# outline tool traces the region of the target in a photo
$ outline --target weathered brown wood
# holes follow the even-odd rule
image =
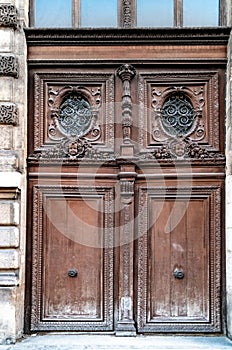
[[[220,267],[218,263],[220,259],[220,202],[221,194],[220,185],[209,187],[200,186],[189,188],[168,188],[154,187],[149,188],[141,187],[140,194],[139,229],[138,250],[138,328],[140,332],[151,332],[172,331],[191,332],[204,330],[204,332],[216,332],[221,330],[220,313],[221,295],[217,288],[220,278]],[[175,272],[184,273],[179,278],[174,276]],[[147,234],[141,234],[145,230]],[[214,266],[213,271],[210,266]]]
[[[29,135],[28,158],[29,189],[28,236],[27,325],[27,331],[102,331],[115,332],[119,335],[165,332],[214,333],[223,331],[223,314],[221,306],[223,295],[221,250],[223,246],[223,228],[221,222],[223,211],[223,191],[225,168],[224,145],[224,80],[226,53],[225,37],[211,33],[207,42],[207,32],[189,35],[192,44],[187,44],[187,34],[179,32],[182,42],[173,44],[170,33],[163,46],[146,32],[148,42],[136,38],[137,32],[127,32],[128,45],[119,42],[124,37],[115,31],[106,41],[101,37],[88,36],[87,42],[80,45],[80,33],[67,34],[67,45],[63,34],[59,33],[62,42],[60,46],[51,37],[37,42],[31,31],[29,35]],[[171,97],[178,106],[180,98],[190,115],[183,113],[190,125],[187,130],[179,124],[180,134],[170,134],[169,128],[163,124],[164,106],[170,102]],[[61,106],[73,104],[76,112],[71,114],[78,124],[79,102],[81,101],[88,116],[85,128],[73,126],[77,136],[63,123]],[[132,79],[121,80],[117,73],[122,65],[135,67]],[[78,273],[76,277],[67,276],[70,270],[75,275],[75,268]],[[213,42],[214,34],[219,40]],[[79,36],[75,44],[75,35]]]
[[[105,46],[60,46],[59,48],[55,48],[52,46],[29,47],[28,54],[30,60],[41,60],[57,58],[61,60],[64,59],[90,59],[97,58],[98,60],[105,59],[116,59],[120,60],[137,59],[143,59],[147,60],[152,58],[153,59],[167,58],[175,60],[180,59],[202,58],[209,59],[219,59],[226,58],[227,47],[223,45],[217,46],[197,46],[169,46],[149,45],[138,46],[140,45],[132,46],[114,46],[109,45]]]

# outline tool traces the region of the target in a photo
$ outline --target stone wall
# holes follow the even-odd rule
[[[28,1],[20,0],[0,0],[0,311],[0,343],[11,343],[21,336],[23,331],[24,287],[25,243],[26,232],[25,228],[26,208],[26,141],[27,99],[26,95],[27,87],[26,49],[26,45],[23,27],[27,23]]]

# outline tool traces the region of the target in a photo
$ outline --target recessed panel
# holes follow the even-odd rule
[[[66,186],[60,187],[43,185],[45,186],[34,186],[33,191],[34,210],[33,219],[33,243],[32,296],[31,329],[36,330],[112,330],[113,324],[113,224],[113,189],[109,187],[84,187]]]
[[[138,247],[138,316],[137,320],[139,332],[217,332],[221,330],[221,307],[220,284],[221,279],[220,268],[220,187],[199,187],[188,188],[162,188],[158,187],[148,188],[140,188],[139,193],[139,199],[138,230],[139,234]]]

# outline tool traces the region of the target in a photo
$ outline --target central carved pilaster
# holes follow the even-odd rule
[[[134,336],[136,333],[133,317],[133,263],[134,219],[134,179],[122,178],[120,181],[121,207],[120,214],[120,271],[119,294],[119,319],[118,319],[116,335],[121,336]]]
[[[131,142],[131,131],[133,123],[132,116],[132,105],[131,90],[130,83],[136,74],[135,68],[129,64],[125,64],[120,67],[117,71],[117,73],[123,84],[123,90],[121,108],[122,106],[122,124],[123,140],[123,144],[130,144]]]

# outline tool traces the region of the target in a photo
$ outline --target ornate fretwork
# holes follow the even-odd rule
[[[50,120],[48,128],[48,134],[50,139],[54,141],[60,140],[64,137],[69,137],[74,136],[78,137],[89,136],[87,140],[95,141],[100,138],[101,133],[100,128],[97,124],[97,119],[98,113],[101,103],[101,92],[99,88],[90,90],[81,86],[67,86],[57,90],[49,89],[49,98],[48,102],[50,109]]]
[[[17,106],[13,103],[0,103],[0,124],[4,124],[17,125],[18,121],[18,110]]]
[[[132,115],[132,103],[131,94],[130,83],[136,74],[135,68],[129,64],[125,64],[120,67],[117,71],[118,76],[119,76],[123,83],[123,88],[122,105],[121,103],[122,109],[122,119],[123,139],[123,143],[131,143],[131,129],[133,124]]]
[[[159,142],[166,140],[171,136],[188,136],[193,135],[194,139],[201,140],[205,135],[205,131],[204,126],[201,122],[202,113],[202,109],[204,105],[203,89],[199,88],[194,90],[184,86],[173,86],[168,88],[159,90],[156,88],[152,88],[152,106],[154,113],[152,136],[154,140]]]
[[[189,98],[184,94],[179,92],[169,95],[165,100],[161,110],[161,122],[164,130],[167,134],[175,136],[180,136],[188,134],[194,126],[195,120],[196,115],[192,104]]]
[[[0,4],[0,27],[12,27],[17,28],[18,22],[18,12],[14,5],[6,4]]]
[[[16,78],[18,77],[18,62],[15,56],[9,55],[10,56],[4,55],[0,55],[0,76],[12,76]]]

